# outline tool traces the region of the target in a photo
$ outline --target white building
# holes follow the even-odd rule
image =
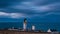
[[[47,31],[48,32],[52,32],[49,28]]]
[[[32,29],[33,30],[35,30],[35,26],[33,24]]]

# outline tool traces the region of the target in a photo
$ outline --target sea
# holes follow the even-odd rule
[[[27,29],[32,29],[32,25],[36,26],[35,27],[35,30],[40,30],[47,31],[49,29],[55,29],[60,32],[60,23],[42,23],[38,22],[40,23],[35,22],[37,23],[30,22],[32,23],[27,23]],[[23,22],[0,22],[0,29],[5,29],[12,28],[13,27],[18,29],[19,28],[23,29]]]

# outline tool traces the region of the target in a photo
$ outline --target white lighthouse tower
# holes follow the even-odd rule
[[[25,17],[23,24],[23,31],[26,31],[27,23],[27,19]]]

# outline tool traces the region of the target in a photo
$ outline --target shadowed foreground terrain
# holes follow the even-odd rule
[[[46,32],[37,32],[25,31],[21,31],[9,30],[0,30],[0,34],[60,34],[60,33],[56,33]]]

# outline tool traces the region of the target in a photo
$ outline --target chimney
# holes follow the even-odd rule
[[[23,30],[26,31],[27,21],[25,17],[23,24]]]

